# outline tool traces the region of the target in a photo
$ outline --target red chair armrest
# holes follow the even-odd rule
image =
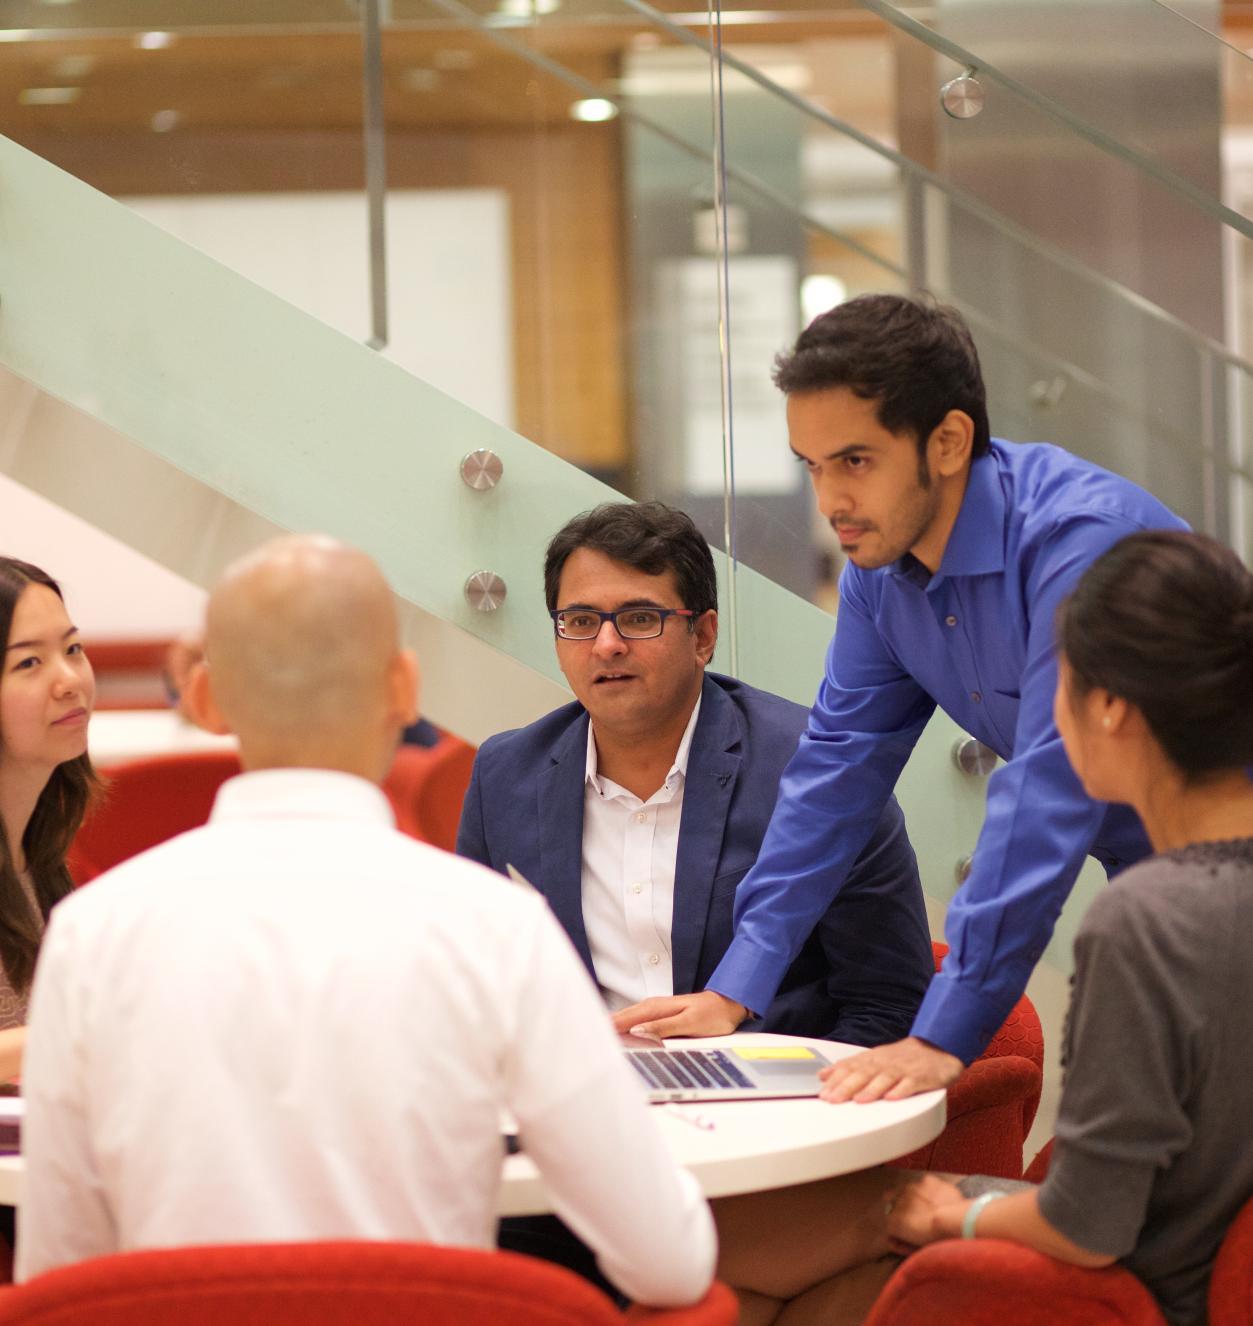
[[[948,1091],[947,1122],[944,1131],[930,1144],[891,1163],[900,1167],[958,1173],[979,1173],[1015,1179],[1022,1175],[1026,1104],[1039,1098],[1042,1076],[1039,1068],[1028,1060],[1014,1055],[974,1061]]]
[[[1253,1200],[1249,1200],[1229,1228],[1217,1256],[1210,1285],[1208,1305],[1210,1326],[1253,1326]]]
[[[1095,1271],[1068,1265],[1018,1244],[980,1238],[972,1241],[951,1240],[933,1244],[906,1259],[885,1288],[863,1326],[1002,1326],[1009,1320],[1016,1326],[1053,1326],[1059,1322],[1082,1322],[1086,1326],[1166,1326],[1152,1295],[1137,1278],[1118,1266]]]

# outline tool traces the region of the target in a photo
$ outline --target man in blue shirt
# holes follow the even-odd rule
[[[1067,762],[1053,719],[1055,612],[1087,566],[1123,536],[1144,528],[1184,526],[1164,505],[1131,483],[1050,445],[1014,445],[989,437],[984,387],[975,346],[959,314],[918,298],[870,294],[818,317],[776,365],[775,382],[786,395],[790,442],[847,557],[836,629],[806,732],[782,779],[778,802],[757,863],[739,886],[734,940],[702,993],[644,1001],[616,1015],[620,1030],[637,1025],[662,1035],[721,1034],[766,1004],[801,941],[830,902],[831,881],[855,858],[936,704],[1008,762],[990,779],[987,812],[970,875],[950,905],[945,925],[951,953],[929,989],[907,1039],[847,1059],[833,1069],[823,1092],[830,1100],[896,1098],[950,1083],[982,1051],[1024,989],[1084,859],[1091,852],[1111,873],[1149,853],[1148,841],[1131,810],[1090,801]]]

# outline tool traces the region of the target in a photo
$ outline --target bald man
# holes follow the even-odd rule
[[[19,1233],[18,1278],[115,1250],[174,1245],[350,1238],[393,1239],[491,1247],[502,1156],[501,1112],[510,1112],[559,1212],[598,1253],[600,1269],[629,1297],[659,1306],[694,1302],[712,1278],[714,1239],[708,1211],[691,1178],[676,1167],[642,1101],[584,969],[541,898],[482,868],[400,835],[378,785],[416,708],[417,664],[399,645],[391,591],[367,556],[321,537],[278,539],[230,569],[208,604],[207,658],[190,680],[191,702],[204,726],[238,734],[244,773],[223,786],[208,824],[121,865],[57,907],[46,936],[32,1000],[25,1074],[27,1183]]]

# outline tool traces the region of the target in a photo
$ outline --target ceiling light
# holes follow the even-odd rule
[[[159,50],[168,48],[175,41],[174,34],[164,31],[147,31],[136,36],[134,43],[137,48],[147,50]]]
[[[168,132],[176,127],[181,120],[181,113],[174,109],[162,109],[153,114],[150,123],[151,130],[160,133]]]
[[[82,89],[77,87],[32,87],[23,89],[18,94],[19,103],[25,105],[65,105],[74,103],[79,99]]]
[[[498,15],[513,19],[529,19],[555,13],[561,6],[561,0],[498,0],[496,11]]]
[[[613,102],[603,98],[587,98],[573,102],[570,107],[570,116],[577,121],[587,123],[596,123],[610,121],[618,116],[618,108]]]
[[[801,285],[801,298],[803,325],[807,326],[818,316],[845,302],[848,297],[847,286],[843,280],[831,274],[812,274],[803,279]]]
[[[0,29],[0,42],[20,42],[30,39],[36,35],[35,30],[29,29]]]

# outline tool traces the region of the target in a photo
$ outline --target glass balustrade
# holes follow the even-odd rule
[[[375,551],[412,610],[407,625],[428,656],[430,712],[472,737],[526,720],[560,697],[538,574],[545,539],[575,511],[616,496],[659,497],[690,509],[722,557],[723,631],[716,665],[804,702],[812,696],[830,629],[841,557],[787,451],[782,401],[769,382],[770,362],[814,312],[865,290],[929,287],[964,310],[980,344],[999,434],[1058,443],[1128,474],[1246,553],[1253,541],[1246,326],[1253,153],[1241,145],[1249,63],[1242,47],[1155,0],[1123,5],[1138,41],[1116,49],[1084,36],[1085,6],[1072,6],[1074,60],[1061,74],[1024,62],[998,5],[717,4],[709,11],[670,0],[396,0],[381,6],[377,62],[362,41],[369,0],[110,0],[50,5],[32,1],[0,7],[0,128],[19,145],[0,152],[0,350],[13,378],[4,389],[44,429],[10,426],[0,439],[4,468],[203,584],[231,553],[273,528],[328,528]],[[953,725],[937,718],[901,783],[929,894],[942,906],[977,835],[984,786],[952,768]],[[1186,125],[1214,138],[1202,163],[1124,120],[1133,48],[1179,62]],[[1129,196],[1203,240],[1129,255],[1092,237],[1118,222]],[[973,53],[981,112],[955,120],[939,99]],[[375,189],[386,244],[371,243],[366,138],[373,113],[386,145]],[[501,485],[480,493],[460,481],[460,460],[480,447],[505,461]],[[463,590],[475,570],[499,575],[509,594],[497,612],[475,612]],[[1046,196],[1020,196],[1005,183],[1016,158],[1038,160]],[[464,677],[485,668],[491,694],[465,697]],[[1230,125],[1220,178],[1217,123]]]

